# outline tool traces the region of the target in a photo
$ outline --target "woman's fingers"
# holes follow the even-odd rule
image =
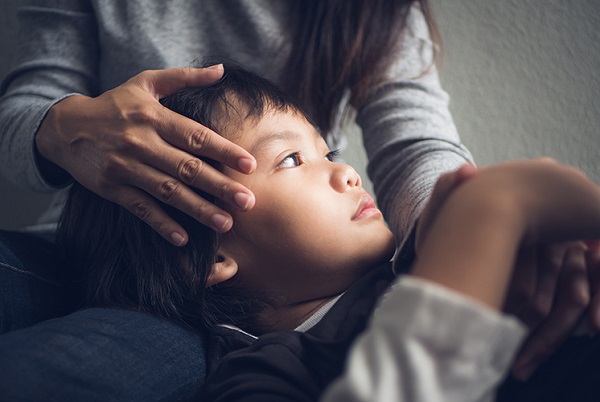
[[[585,241],[587,247],[586,256],[586,260],[590,285],[591,296],[591,300],[588,313],[590,326],[595,331],[600,331],[600,240]]]
[[[191,188],[193,187],[202,189],[205,193],[209,194],[230,204],[240,210],[248,210],[254,206],[255,199],[253,194],[239,183],[220,172],[207,163],[197,159],[190,159],[186,164],[196,166],[197,172],[191,173],[192,166],[185,167],[187,171],[180,180],[160,170],[144,167],[144,172],[138,172],[139,177],[128,181],[135,182],[138,187],[162,202],[182,211],[199,222],[210,227],[219,232],[224,232],[230,229],[232,225],[232,219],[231,215],[213,203],[208,201]]]
[[[188,240],[188,236],[184,228],[171,218],[168,215],[158,204],[154,198],[135,188],[126,186],[119,186],[117,190],[106,195],[107,199],[120,205],[128,210],[137,217],[153,228],[159,235],[169,242],[176,246],[182,246],[186,244]]]
[[[216,169],[207,162],[178,151],[173,150],[176,155],[171,158],[166,156],[162,159],[156,160],[154,166],[160,170],[168,173],[160,180],[145,184],[144,189],[162,201],[193,216],[196,214],[188,207],[192,207],[192,203],[178,198],[189,193],[186,191],[179,192],[179,185],[189,191],[191,196],[190,201],[198,194],[189,188],[198,189],[244,211],[251,209],[254,205],[255,199],[253,193],[244,186]],[[175,172],[169,172],[169,169],[175,166]],[[177,188],[170,189],[173,185]]]
[[[213,203],[208,201],[194,189],[198,189],[244,211],[253,208],[255,200],[252,192],[238,182],[225,175],[206,162],[175,148],[161,139],[149,139],[127,149],[128,159],[121,158],[122,163],[114,162],[109,170],[110,181],[105,185],[100,194],[125,207],[141,218],[163,237],[170,241],[175,237],[187,238],[187,233],[162,210],[157,200],[173,207],[185,213],[201,223],[219,232],[229,231],[233,224],[231,215]],[[126,196],[115,190],[115,186],[126,187],[143,191],[126,191]],[[148,202],[148,195],[152,197],[152,202]],[[136,199],[141,193],[146,196]],[[145,208],[133,207],[139,204]],[[143,214],[135,211],[143,211]]]
[[[253,156],[249,152],[220,135],[196,122],[166,108],[164,108],[157,122],[156,128],[160,136],[168,143],[177,148],[187,152],[192,155],[211,159],[224,164],[235,170],[248,174],[253,172],[256,167],[256,162]]]
[[[590,297],[584,252],[584,248],[580,246],[569,247],[565,255],[557,285],[555,302],[549,315],[531,334],[523,346],[513,366],[513,374],[517,379],[524,380],[528,379],[540,365],[553,354],[573,331],[589,303]]]
[[[560,273],[563,268],[563,264],[567,251],[575,243],[558,243],[540,247],[537,252],[536,260],[537,268],[535,296],[533,300],[531,312],[532,328],[547,318],[554,306],[555,295]],[[537,322],[532,321],[537,319]]]
[[[547,314],[542,317],[539,310],[534,307],[538,277],[538,250],[535,248],[526,248],[519,251],[508,290],[505,304],[504,311],[517,317],[531,330],[544,318]]]
[[[145,70],[128,81],[141,87],[146,91],[153,95],[156,100],[163,98],[185,88],[201,87],[211,85],[218,81],[223,75],[224,71],[222,64],[218,64],[213,66],[205,68],[172,68],[160,70]]]
[[[165,173],[166,177],[161,181],[155,180],[144,184],[143,188],[161,200],[189,214],[187,211],[179,207],[187,204],[188,208],[192,206],[191,202],[196,196],[195,192],[188,202],[178,200],[179,194],[172,191],[164,193],[164,186],[169,186],[171,181],[178,181],[191,188],[200,190],[242,210],[250,210],[254,205],[254,194],[244,186],[221,172],[208,162],[179,149],[164,141],[158,139],[151,144],[147,144],[147,148],[143,153],[143,163]]]
[[[256,162],[252,155],[241,147],[227,140],[211,130],[194,121],[162,107],[157,115],[153,118],[152,125],[161,137],[172,145],[193,155],[206,157],[222,163],[243,173],[250,173],[256,168]],[[145,71],[133,78],[130,82],[141,87],[153,95],[158,105],[158,100],[175,92],[182,89],[209,85],[214,83],[223,76],[223,65],[216,65],[211,67],[202,69],[186,68],[174,68],[162,70],[151,70]]]
[[[126,179],[163,202],[168,204],[184,212],[197,220],[214,228],[220,232],[224,231],[222,227],[215,227],[215,218],[219,223],[224,215],[231,221],[231,216],[220,208],[206,207],[204,200],[197,193],[194,189],[207,193],[241,210],[249,210],[254,206],[255,200],[253,193],[243,185],[224,174],[207,162],[175,147],[161,139],[149,140],[141,146],[145,148],[138,153],[142,163],[163,173],[159,176],[146,169],[134,172]],[[234,145],[217,134],[212,133],[218,144],[222,140],[225,145]],[[231,224],[223,226],[227,231]],[[184,120],[189,120],[182,116],[176,115]],[[224,159],[215,156],[211,159]],[[190,120],[195,125],[200,125]]]
[[[218,232],[225,232],[231,229],[233,222],[230,214],[200,196],[183,183],[176,180],[160,171],[142,166],[139,179],[126,181],[135,182],[135,186],[127,184],[116,185],[114,191],[106,191],[106,198],[124,207],[150,226],[166,240],[179,247],[187,243],[187,234],[183,227],[165,212],[157,201],[158,200],[184,212],[199,222]]]
[[[252,173],[256,167],[256,162],[253,156],[244,149],[211,130],[192,120],[163,107],[153,125],[164,142],[157,141],[144,154],[142,161],[168,175],[160,180],[147,178],[142,188],[160,200],[186,213],[199,221],[221,232],[231,228],[232,219],[230,215],[216,206],[208,206],[190,187],[203,191],[242,210],[251,209],[254,205],[254,196],[250,190],[220,172],[203,159],[207,158],[246,174]],[[192,69],[171,69],[157,72],[148,72],[158,96],[166,95],[181,87],[202,85],[205,81],[195,82],[190,76],[197,72]],[[223,221],[227,217],[227,223],[217,228]],[[174,85],[168,78],[173,78]]]

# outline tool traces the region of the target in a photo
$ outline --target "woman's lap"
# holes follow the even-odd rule
[[[33,234],[0,231],[0,332],[6,332],[0,336],[0,400],[171,400],[182,400],[192,396],[199,388],[205,376],[205,355],[203,335],[180,326],[139,312],[113,309],[89,308],[74,312],[75,308],[67,288],[60,283],[60,266],[54,257],[52,243]]]
[[[53,244],[48,240],[36,235],[22,232],[0,231],[0,333],[27,327],[43,320],[60,316],[68,313],[74,310],[68,289],[60,283],[60,266],[54,254]]]
[[[187,330],[179,325],[137,312],[112,309],[89,308],[0,336],[0,400],[84,400],[89,401],[126,400],[130,401],[175,400],[189,400],[198,391],[205,376],[205,363],[204,338],[201,334]]]

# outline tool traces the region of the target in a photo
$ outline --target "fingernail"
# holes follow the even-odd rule
[[[206,69],[221,70],[222,72],[223,68],[223,64],[221,63],[213,65],[205,68],[208,68]]]
[[[240,192],[239,192],[234,195],[234,199],[236,203],[242,210],[246,210],[248,207],[251,200],[251,198],[248,194]]]
[[[251,173],[254,171],[255,167],[255,163],[253,159],[243,157],[238,160],[238,166],[243,173]]]
[[[211,218],[211,222],[214,224],[213,225],[217,230],[222,232],[227,230],[227,227],[230,219],[226,216],[218,213],[214,214]]]
[[[183,245],[185,241],[185,237],[180,234],[181,233],[174,232],[170,235],[172,243],[177,246],[179,246]]]

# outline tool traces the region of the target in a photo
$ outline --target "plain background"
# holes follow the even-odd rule
[[[578,167],[600,184],[600,0],[433,0],[433,7],[444,41],[444,58],[440,70],[443,85],[451,97],[451,110],[464,143],[469,147],[479,166],[510,159],[520,159],[546,155]],[[13,229],[34,223],[50,199],[47,195],[28,192],[0,177],[0,229]],[[18,46],[15,11],[22,1],[0,0],[0,75],[4,75],[10,67],[14,51]],[[358,130],[350,127],[350,148],[344,158],[357,167],[363,178],[365,161]]]

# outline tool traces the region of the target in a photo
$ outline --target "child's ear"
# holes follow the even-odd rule
[[[225,281],[233,277],[237,273],[238,269],[238,265],[234,258],[231,255],[220,248],[217,253],[217,261],[213,265],[210,273],[207,279],[206,287],[210,287]]]

